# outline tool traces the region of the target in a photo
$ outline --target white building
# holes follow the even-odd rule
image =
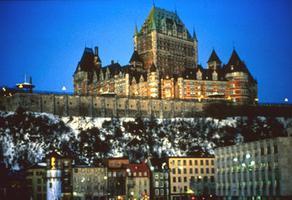
[[[292,199],[292,137],[279,137],[230,146],[217,148],[215,152],[216,163],[215,161],[216,174],[215,178],[216,182],[216,194],[224,199]]]

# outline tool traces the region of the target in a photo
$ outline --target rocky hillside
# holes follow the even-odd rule
[[[101,118],[79,117],[60,117],[44,113],[32,113],[19,109],[15,112],[0,112],[0,162],[4,165],[11,169],[18,170],[27,167],[43,160],[46,152],[52,149],[59,149],[72,155],[76,161],[89,164],[94,164],[96,160],[107,157],[128,156],[134,162],[149,156],[157,157],[172,156],[199,155],[206,155],[213,154],[213,149],[218,146],[229,145],[240,142],[245,142],[264,138],[287,135],[287,130],[292,127],[292,118],[268,117],[236,117],[220,119],[203,117],[191,118],[158,119],[152,118],[143,119],[139,118]]]

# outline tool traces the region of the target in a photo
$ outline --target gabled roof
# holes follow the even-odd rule
[[[207,63],[215,61],[221,64],[222,63],[215,51],[214,49],[213,49],[211,54],[209,58]]]
[[[118,74],[119,74],[119,73],[121,69],[121,65],[117,62],[116,63],[112,61],[112,63],[111,64],[104,67],[103,66],[101,73],[102,71],[103,75],[105,75],[107,71],[108,69],[109,71],[109,78],[115,77],[113,76]]]
[[[135,49],[130,59],[129,63],[136,62],[141,62],[142,64],[142,61],[137,51]]]
[[[157,69],[154,63],[152,63],[150,67],[150,72],[156,72]]]

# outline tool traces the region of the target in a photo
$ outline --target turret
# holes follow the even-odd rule
[[[250,103],[254,101],[254,95],[251,89],[254,86],[255,82],[251,76],[245,64],[240,58],[235,50],[234,49],[229,60],[227,64],[224,69],[225,73],[225,76],[227,80],[227,85],[226,98],[231,101],[237,103],[241,104],[246,103]]]

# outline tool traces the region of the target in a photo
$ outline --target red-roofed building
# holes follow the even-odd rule
[[[143,162],[139,164],[129,164],[127,170],[127,183],[126,181],[127,189],[127,196],[131,199],[135,199],[133,198],[139,199],[143,198],[144,199],[149,199],[150,194],[150,170],[147,165],[147,164]]]

